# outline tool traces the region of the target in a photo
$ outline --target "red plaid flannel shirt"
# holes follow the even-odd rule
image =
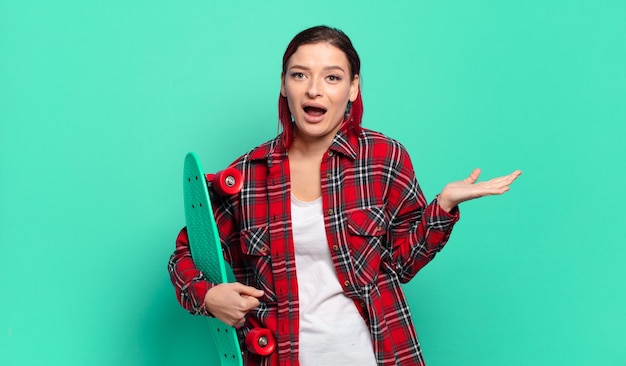
[[[375,354],[379,365],[424,365],[423,358],[406,299],[400,284],[408,281],[442,249],[459,217],[458,209],[449,214],[439,206],[436,199],[428,205],[417,182],[409,156],[403,146],[379,133],[364,129],[358,135],[346,130],[339,131],[321,163],[321,182],[326,236],[339,281],[348,297],[352,299],[370,329]],[[231,164],[244,174],[244,188],[237,197],[213,197],[213,208],[226,259],[231,265],[238,281],[264,291],[260,306],[248,314],[248,323],[243,327],[242,334],[251,327],[253,322],[271,330],[276,335],[279,365],[298,365],[299,308],[294,249],[291,232],[289,162],[286,152],[279,137],[251,151]],[[203,305],[204,296],[211,285],[197,269],[191,258],[185,229],[178,236],[175,250],[169,262],[169,272],[180,303],[193,314],[209,315]],[[244,349],[246,365],[270,365],[270,359],[250,354]]]

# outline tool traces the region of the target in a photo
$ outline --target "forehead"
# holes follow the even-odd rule
[[[310,68],[319,67],[339,67],[343,69],[347,72],[349,71],[349,63],[347,57],[343,51],[329,43],[321,42],[322,43],[307,44],[299,46],[294,54],[289,59],[287,67],[302,66]]]

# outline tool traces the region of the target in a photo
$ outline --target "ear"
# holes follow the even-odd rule
[[[283,73],[281,73],[281,80],[280,93],[283,97],[287,97],[286,89],[285,84],[285,74]]]
[[[351,82],[350,89],[350,94],[349,101],[354,102],[357,98],[359,91],[360,86],[359,83],[360,79],[359,78],[359,74],[355,75]]]

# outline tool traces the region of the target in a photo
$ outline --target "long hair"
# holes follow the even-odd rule
[[[299,46],[309,44],[324,42],[331,44],[341,50],[346,56],[348,60],[352,81],[355,76],[360,74],[360,59],[356,51],[347,35],[338,29],[325,26],[317,26],[305,30],[296,35],[288,45],[283,57],[282,66],[282,74],[285,75],[289,59],[297,50]],[[289,148],[293,142],[294,134],[294,126],[288,104],[287,98],[283,96],[279,92],[278,109],[279,120],[283,130],[283,134],[282,138],[285,148]],[[351,105],[349,113],[344,121],[348,121],[349,126],[355,133],[359,133],[360,129],[363,112],[363,106],[360,89],[356,99]]]

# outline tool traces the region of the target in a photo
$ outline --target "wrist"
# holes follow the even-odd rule
[[[438,203],[441,208],[448,213],[452,211],[458,204],[453,202],[448,199],[443,194],[439,194],[437,197]]]

